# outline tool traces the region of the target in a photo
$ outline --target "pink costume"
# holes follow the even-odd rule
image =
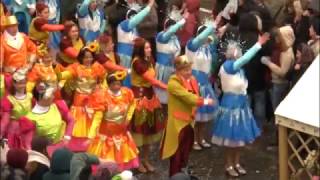
[[[34,124],[27,119],[22,116],[26,115],[31,109],[32,105],[32,94],[28,93],[23,95],[8,95],[2,98],[1,101],[1,137],[7,137],[8,141],[9,148],[17,148],[30,149],[32,137],[34,132],[35,128]]]

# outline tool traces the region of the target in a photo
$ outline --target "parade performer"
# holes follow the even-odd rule
[[[49,44],[49,40],[50,36],[49,32],[59,31],[64,30],[64,25],[56,24],[49,24],[49,8],[46,4],[42,3],[37,3],[36,6],[36,17],[32,19],[29,29],[29,36],[32,41],[38,46],[42,44],[46,45],[47,47]]]
[[[226,54],[225,55],[227,59],[220,68],[219,76],[220,76],[223,94],[220,104],[218,118],[215,120],[213,130],[212,143],[226,147],[226,173],[233,177],[246,174],[246,170],[240,165],[240,152],[241,148],[254,141],[261,133],[261,132],[256,123],[247,97],[247,90],[248,82],[241,67],[250,61],[261,48],[262,45],[266,43],[269,38],[269,34],[265,34],[260,36],[257,43],[252,47],[242,56],[242,52],[239,43],[234,41],[230,41],[227,46]]]
[[[97,62],[94,61],[94,52],[96,51],[95,47],[87,46],[80,50],[78,57],[79,63],[75,63],[69,66],[65,71],[61,73],[60,79],[65,80],[73,79],[74,81],[75,91],[74,95],[73,102],[70,109],[73,116],[75,120],[74,128],[72,133],[73,141],[72,143],[79,147],[79,150],[85,150],[84,143],[87,139],[89,131],[92,121],[92,111],[88,108],[87,104],[90,96],[97,86],[98,83],[102,82],[105,74],[105,68]]]
[[[104,32],[106,25],[106,21],[105,16],[102,10],[98,9],[96,0],[84,0],[78,10],[78,16],[80,31],[81,36],[88,42],[92,42],[98,38],[100,34]]]
[[[138,150],[132,137],[128,130],[128,126],[131,120],[135,107],[135,102],[133,92],[129,89],[125,87],[122,87],[122,82],[126,75],[126,71],[117,71],[108,75],[107,80],[109,89],[99,90],[93,95],[89,104],[92,106],[95,111],[92,125],[89,134],[90,144],[88,150],[89,153],[96,155],[100,158],[100,162],[111,162],[117,164],[119,171],[127,170],[139,167],[138,154]]]
[[[36,102],[31,111],[26,114],[25,118],[33,122],[36,128],[35,132],[37,136],[41,136],[46,137],[54,143],[52,144],[56,144],[62,141],[62,140],[67,143],[71,138],[72,129],[73,129],[74,120],[67,106],[63,100],[54,100],[54,94],[56,89],[42,82],[35,87],[33,93]]]
[[[44,82],[51,87],[57,88],[56,87],[57,83],[60,89],[63,85],[64,84],[59,84],[57,75],[54,69],[53,64],[53,60],[47,49],[44,47],[40,49],[38,49],[38,51],[39,63],[36,63],[28,74],[27,92],[31,93],[36,85],[37,84],[41,82]],[[55,98],[60,99],[61,99],[60,91],[58,89],[55,94]]]
[[[18,32],[18,22],[15,16],[7,16],[3,25],[5,30],[0,39],[0,60],[4,73],[11,74],[17,70],[17,69],[26,67],[31,68],[33,64],[36,60],[36,47],[32,41],[25,34]]]
[[[26,76],[27,72],[27,68],[23,69],[19,69],[13,74],[12,78],[12,82],[10,82],[14,85],[10,88],[8,95],[1,99],[1,130],[0,134],[2,138],[8,138],[8,144],[10,148],[16,148],[31,149],[31,142],[35,127],[33,123],[22,117],[26,115],[27,113],[31,111],[32,107],[32,94],[26,92],[26,86],[27,80]]]
[[[31,20],[31,16],[33,16],[35,12],[35,8],[36,0],[9,0],[7,6],[10,10],[12,15],[16,16],[19,22],[19,31],[24,33],[27,34],[28,34],[28,30]]]
[[[97,56],[97,61],[105,67],[105,68],[108,72],[121,71],[128,71],[128,69],[120,65],[120,57],[115,53],[114,52],[114,43],[112,37],[112,36],[104,34],[98,38],[99,48],[99,52]]]
[[[198,28],[196,36],[187,42],[186,49],[186,54],[187,58],[193,61],[192,67],[193,73],[199,84],[199,90],[201,97],[206,98],[211,98],[216,99],[215,93],[209,79],[211,76],[211,70],[212,64],[218,60],[213,58],[215,53],[214,49],[216,41],[213,39],[214,31],[217,23],[215,22],[209,21],[202,25]],[[195,139],[193,149],[197,150],[201,150],[203,147],[208,148],[212,146],[205,140],[206,128],[209,121],[213,120],[216,107],[210,105],[206,105],[198,108],[195,118],[196,123],[195,126]]]
[[[118,25],[117,32],[118,39],[117,52],[120,58],[120,64],[126,68],[130,68],[131,64],[133,49],[133,40],[138,37],[137,31],[136,28],[138,24],[142,22],[145,17],[149,14],[154,3],[154,0],[150,0],[148,5],[144,9],[139,12],[138,11],[140,8],[137,4],[133,3],[130,4],[130,8],[127,13],[126,18],[127,19],[123,21]],[[130,76],[127,76],[126,80],[124,81],[124,85],[128,87],[130,87]]]
[[[78,62],[77,57],[80,51],[85,45],[86,44],[82,37],[81,38],[79,34],[79,30],[78,25],[72,22],[67,22],[65,25],[65,29],[63,33],[63,37],[60,43],[60,52],[58,53],[57,62],[58,62],[54,70],[58,73],[65,71],[66,68],[70,65],[76,62]],[[69,106],[72,102],[73,95],[74,89],[74,82],[71,80],[65,81],[67,80],[60,80],[61,84],[64,84],[61,93]]]
[[[61,0],[43,0],[43,3],[47,5],[49,9],[49,15],[48,20],[49,24],[59,24],[60,20],[61,2]],[[50,33],[50,40],[49,47],[52,49],[59,49],[59,44],[61,40],[61,33],[59,32],[54,32]]]
[[[58,55],[58,60],[59,64],[57,65],[58,71],[62,72],[67,66],[73,63],[77,62],[77,57],[80,51],[86,44],[86,43],[83,38],[79,35],[79,29],[76,23],[70,22],[65,25],[65,28],[64,33],[62,39],[60,43],[60,52]]]
[[[155,70],[156,68],[157,79],[161,81],[167,85],[169,78],[174,72],[173,62],[176,57],[180,55],[181,47],[178,39],[175,34],[185,23],[185,19],[188,15],[186,13],[185,18],[179,18],[173,15],[175,13],[171,13],[169,17],[165,20],[164,25],[164,30],[157,34],[156,40],[157,52],[156,56],[157,60]],[[155,87],[155,92],[159,99],[162,104],[167,104],[167,92],[164,90]],[[178,16],[181,17],[183,16]]]
[[[194,132],[193,128],[194,124],[194,118],[197,106],[207,105],[211,105],[215,102],[211,99],[203,99],[199,94],[199,90],[198,83],[195,77],[192,76],[192,62],[185,56],[180,56],[175,59],[174,64],[176,69],[176,73],[170,77],[168,84],[168,120],[165,131],[164,136],[162,140],[161,151],[161,158],[163,159],[170,158],[170,170],[169,175],[171,176],[177,173],[182,171],[182,168],[186,168],[188,160],[189,154],[192,148],[194,140]]]
[[[137,101],[137,105],[131,125],[131,131],[135,141],[138,147],[142,147],[142,163],[140,164],[139,171],[144,172],[149,171],[153,171],[156,169],[149,163],[150,149],[150,145],[160,140],[164,126],[165,120],[161,109],[161,105],[159,100],[154,93],[153,86],[156,86],[166,90],[167,86],[160,81],[156,80],[155,70],[154,69],[154,63],[151,52],[151,47],[149,42],[142,38],[138,38],[134,40],[134,44],[132,66],[132,71],[131,73],[132,77],[131,82],[132,86],[131,88]]]

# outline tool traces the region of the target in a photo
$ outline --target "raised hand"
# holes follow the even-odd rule
[[[268,33],[264,33],[264,34],[259,36],[258,41],[258,42],[260,45],[264,45],[270,38],[270,34]]]

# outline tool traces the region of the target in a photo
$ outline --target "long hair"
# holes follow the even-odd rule
[[[296,50],[301,52],[301,62],[299,63],[305,64],[309,64],[314,60],[315,56],[311,48],[305,43],[300,43],[302,44],[298,44],[297,48],[298,49]]]
[[[143,59],[145,58],[145,54],[144,49],[147,42],[144,38],[141,38],[139,37],[135,39],[134,42],[133,53],[132,57],[138,57],[139,59]]]

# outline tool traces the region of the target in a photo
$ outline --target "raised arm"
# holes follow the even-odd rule
[[[266,33],[261,36],[259,36],[258,42],[252,47],[242,56],[233,63],[233,68],[234,70],[238,70],[252,59],[257,53],[261,48],[263,44],[265,44],[269,39],[269,35],[270,34]]]
[[[210,26],[206,26],[208,27],[198,35],[193,39],[192,39],[190,43],[191,43],[190,46],[191,44],[191,49],[198,49],[204,42],[205,44],[205,40],[209,37],[208,36],[214,32],[214,26],[212,25],[208,25]]]
[[[91,1],[92,0],[84,0],[80,7],[79,6],[78,12],[80,16],[84,16],[88,14],[89,12],[89,5]]]
[[[169,29],[167,31],[163,32],[161,36],[164,41],[168,41],[171,37],[173,35],[182,27],[183,27],[186,21],[185,19],[182,19],[175,24],[169,27]]]
[[[145,17],[149,14],[153,5],[153,3],[149,3],[148,6],[147,6],[137,14],[133,16],[133,17],[129,19],[128,25],[128,29],[132,30],[134,28],[141,22],[142,22]]]

